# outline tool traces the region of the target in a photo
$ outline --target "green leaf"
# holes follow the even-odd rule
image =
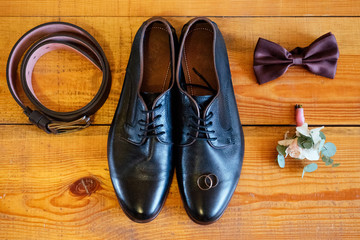
[[[285,166],[285,159],[283,155],[279,154],[278,153],[277,159],[278,165],[279,163],[280,168],[284,168]]]
[[[337,167],[341,164],[339,163],[335,163],[331,166],[333,167]]]
[[[316,163],[312,163],[304,167],[302,177],[302,179],[305,173],[306,172],[310,173],[311,172],[315,172],[313,171],[317,170],[318,166]]]
[[[327,143],[325,143],[321,151],[322,154],[328,157],[331,157],[335,155],[336,151],[336,147],[333,143],[329,142]]]
[[[318,148],[321,152],[322,147],[323,148],[325,141],[325,139],[322,139],[319,144],[319,148]]]
[[[280,154],[284,156],[286,156],[286,152],[285,151],[287,148],[287,146],[285,146],[278,144],[276,148],[279,154]]]
[[[306,141],[302,143],[304,144],[302,144],[305,149],[309,149],[312,148],[313,144],[313,143],[312,139],[311,141]]]
[[[322,161],[325,162],[326,167],[327,166],[332,164],[333,163],[333,159],[331,159],[331,158],[324,155],[322,155]]]
[[[309,172],[309,173],[314,171],[317,170],[318,166],[316,163],[312,163],[304,167],[305,172]]]
[[[299,137],[297,142],[299,147],[306,149],[309,149],[313,147],[314,143],[311,137],[303,136],[305,135],[300,134],[300,137]]]
[[[320,138],[324,140],[326,140],[326,137],[322,131],[318,132],[320,133]],[[321,148],[320,147],[320,149],[321,149]]]
[[[333,159],[329,158],[329,160],[324,164],[327,166],[333,164]]]

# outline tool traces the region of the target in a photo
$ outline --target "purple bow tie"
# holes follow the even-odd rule
[[[253,66],[255,74],[259,84],[262,84],[268,82],[277,78],[284,74],[290,66],[297,65],[301,65],[309,71],[315,74],[330,78],[334,78],[336,72],[337,62],[339,55],[337,43],[334,35],[330,32],[317,39],[307,47],[303,48],[298,47],[289,52],[279,45],[273,42],[260,38],[257,43],[254,54],[254,62]]]

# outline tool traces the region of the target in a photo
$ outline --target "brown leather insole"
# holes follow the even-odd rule
[[[146,30],[144,38],[143,47],[144,61],[143,66],[144,66],[142,83],[140,91],[142,92],[159,93],[163,92],[169,88],[170,82],[172,77],[171,64],[171,47],[169,39],[169,33],[164,24],[160,22],[155,22],[150,25]]]
[[[185,79],[187,86],[187,90],[189,94],[194,96],[211,95],[215,95],[214,91],[205,88],[209,88],[205,81],[201,78],[203,77],[210,85],[215,91],[218,89],[216,75],[214,64],[213,47],[213,30],[209,23],[204,22],[200,22],[194,24],[189,30],[185,42],[183,51],[182,66],[184,73]],[[197,85],[203,86],[204,88],[196,86]]]

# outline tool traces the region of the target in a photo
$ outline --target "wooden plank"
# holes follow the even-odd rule
[[[59,0],[38,0],[32,1],[20,0],[16,0],[14,1],[1,1],[0,4],[0,16],[8,16],[6,17],[15,16],[42,16],[40,15],[54,16],[59,14]]]
[[[238,103],[239,113],[243,124],[294,124],[294,113],[293,106],[298,103],[303,104],[306,110],[307,122],[311,124],[360,124],[360,87],[358,78],[360,71],[359,52],[355,49],[360,49],[359,18],[212,18],[219,26],[223,33],[228,49],[236,96]],[[340,56],[337,73],[335,79],[329,79],[314,75],[299,67],[292,67],[283,77],[261,86],[257,84],[252,70],[253,53],[258,37],[262,37],[277,42],[290,50],[298,46],[306,46],[318,37],[331,30],[339,42]],[[39,91],[39,97],[49,106],[55,110],[72,110],[87,103],[91,97],[95,93],[100,82],[99,74],[94,68],[79,57],[65,52],[47,54],[36,67],[34,76],[35,80],[35,86]],[[94,122],[98,124],[110,124],[119,98],[132,42],[134,36],[141,23],[147,19],[143,17],[124,18],[112,17],[61,17],[60,20],[74,23],[88,30],[102,45],[111,65],[113,80],[112,89],[108,100],[96,115]],[[60,19],[53,17],[42,17],[36,18],[21,17],[17,18],[1,18],[0,27],[6,34],[0,34],[0,44],[5,47],[0,50],[0,74],[5,80],[5,64],[11,48],[20,36],[29,29],[41,23]],[[0,81],[0,123],[27,123],[27,119],[21,112],[7,89],[5,81]],[[167,18],[178,31],[191,18]]]
[[[220,2],[214,0],[202,1],[198,0],[170,1],[160,0],[142,1],[120,0],[93,1],[81,0],[74,1],[70,0],[37,0],[33,1],[19,0],[13,0],[11,1],[0,1],[0,7],[1,11],[0,16],[197,16],[201,15],[214,16],[315,16],[359,16],[360,12],[360,3],[356,0],[339,1],[331,0],[306,0],[302,1],[290,0],[279,1],[275,0],[270,0],[266,1],[262,0],[225,0]]]
[[[339,150],[333,160],[342,164],[337,168],[326,167],[323,162],[319,162],[319,169],[314,173],[308,173],[302,180],[301,175],[303,162],[299,160],[288,160],[284,169],[280,169],[275,162],[277,140],[281,139],[288,127],[245,127],[245,158],[239,185],[224,215],[217,223],[207,226],[201,226],[193,223],[185,213],[180,198],[176,181],[172,184],[169,196],[161,213],[153,222],[146,224],[139,224],[131,222],[120,209],[111,185],[108,169],[106,153],[108,126],[94,126],[77,133],[56,136],[44,134],[32,126],[4,126],[0,127],[0,239],[147,239],[241,239],[299,239],[320,238],[325,239],[360,238],[360,166],[357,159],[360,154],[360,128],[348,127],[329,127],[324,129],[328,141],[334,142]],[[95,185],[96,191],[87,195],[80,180],[91,176],[93,182],[84,182],[89,189]],[[78,188],[73,187],[74,182]]]

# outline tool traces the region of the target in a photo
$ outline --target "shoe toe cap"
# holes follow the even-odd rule
[[[123,210],[128,217],[132,220],[136,222],[148,222],[154,219],[159,213],[165,200],[166,195],[168,187],[165,181],[147,181],[141,180],[121,179],[117,179],[113,181],[114,188],[120,204]]]
[[[223,214],[226,209],[236,187],[229,185],[229,186],[218,184],[220,185],[216,187],[208,190],[202,190],[195,188],[197,187],[191,188],[192,192],[187,194],[185,201],[185,207],[188,214],[193,221],[199,224],[210,224],[218,220]]]
[[[199,204],[196,206],[188,209],[187,212],[190,217],[194,222],[205,225],[210,224],[215,222],[221,217],[223,213],[223,209],[217,209],[210,207],[205,204]]]

